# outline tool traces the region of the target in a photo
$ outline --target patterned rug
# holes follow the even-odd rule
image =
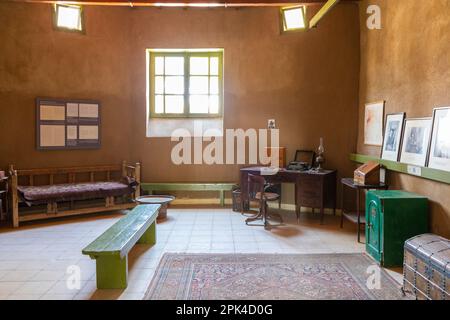
[[[248,300],[267,299],[284,300],[327,299],[354,300],[403,299],[399,284],[383,270],[377,267],[374,261],[363,254],[210,254],[196,254],[166,253],[162,258],[145,296],[144,300],[161,300],[165,299],[178,300]]]

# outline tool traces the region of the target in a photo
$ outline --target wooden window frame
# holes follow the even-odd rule
[[[71,4],[60,3],[56,3],[52,6],[53,18],[53,24],[54,30],[61,31],[85,34],[85,23],[84,10],[83,6],[79,5]],[[81,30],[68,28],[66,27],[58,26],[58,12],[60,7],[75,7],[80,9],[80,20]]]
[[[221,49],[189,50],[187,49],[182,51],[174,50],[148,50],[149,60],[149,98],[148,96],[150,109],[149,116],[151,118],[223,118],[223,50]],[[190,67],[190,57],[217,57],[219,62],[218,78],[219,82],[219,90],[218,94],[219,98],[219,108],[218,113],[189,113],[189,106],[189,81],[190,75],[189,71]],[[184,95],[184,112],[179,114],[171,113],[155,113],[155,57],[184,57]],[[208,79],[211,77],[210,70],[208,72]],[[182,95],[180,94],[172,94],[175,95]],[[211,94],[207,93],[209,97]]]

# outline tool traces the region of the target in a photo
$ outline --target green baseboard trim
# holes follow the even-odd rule
[[[418,177],[443,183],[450,184],[450,172],[426,167],[414,166],[411,167],[419,167],[421,172],[419,176],[408,172],[408,167],[409,165],[404,163],[393,161],[381,159],[377,157],[367,155],[355,154],[350,154],[350,160],[359,163],[364,163],[370,161],[375,161],[386,167],[386,169],[396,172],[402,173]]]
[[[143,190],[150,191],[208,191],[231,191],[235,183],[144,183],[146,182],[140,184]]]
[[[145,183],[141,183],[141,188],[146,191],[150,193],[150,194],[155,191],[219,191],[220,205],[223,206],[225,205],[224,198],[225,197],[224,192],[227,191],[232,191],[233,186],[237,184],[233,183],[147,183],[143,182]]]

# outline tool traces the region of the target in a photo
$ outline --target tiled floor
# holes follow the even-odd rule
[[[97,290],[95,280],[95,261],[81,254],[81,249],[99,235],[121,217],[121,213],[76,218],[25,225],[16,230],[4,228],[0,230],[0,299],[141,299],[149,284],[162,254],[166,252],[217,253],[321,253],[344,252],[364,252],[364,244],[357,244],[355,226],[347,223],[344,229],[339,228],[339,217],[326,216],[325,225],[319,225],[318,216],[307,213],[302,214],[300,225],[296,223],[294,212],[283,212],[284,226],[266,232],[262,227],[250,227],[245,225],[243,216],[228,209],[172,209],[168,211],[169,219],[157,225],[157,244],[152,247],[145,245],[136,245],[129,255],[129,284],[127,290]],[[79,266],[81,271],[81,283],[80,288],[71,289],[67,288],[68,268],[73,265]]]

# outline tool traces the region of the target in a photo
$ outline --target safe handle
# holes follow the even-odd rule
[[[369,208],[377,207],[377,203],[373,200],[371,200],[369,206]],[[368,229],[372,229],[373,225],[374,227],[373,223],[372,223],[369,221],[367,221],[367,225]],[[371,213],[372,212],[369,212],[369,216]],[[368,216],[367,219],[368,220],[369,220]]]

